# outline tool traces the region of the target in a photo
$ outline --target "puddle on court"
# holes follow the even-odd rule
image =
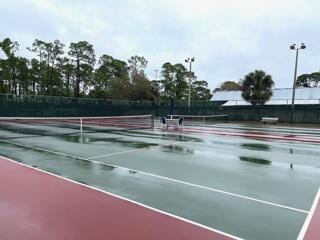
[[[84,169],[91,169],[93,165],[89,162],[88,161],[84,161],[80,159],[80,160],[75,162],[75,165]]]
[[[265,165],[269,165],[273,162],[272,161],[261,158],[249,157],[241,156],[238,158],[242,161],[256,164]]]
[[[51,169],[49,169],[44,171],[57,175],[59,175],[59,172]],[[35,168],[39,168],[37,166],[33,166]],[[39,169],[41,169],[40,167]]]
[[[270,146],[266,144],[254,143],[242,143],[244,144],[239,145],[243,148],[251,150],[266,151],[270,151]]]
[[[117,131],[116,134],[119,135],[127,137],[142,138],[154,139],[165,140],[171,140],[185,142],[203,142],[202,139],[195,137],[181,134],[177,133],[160,132],[156,131],[143,131],[145,132],[139,131]]]
[[[162,134],[160,135],[162,140],[172,140],[182,142],[203,142],[203,140],[199,138],[188,136],[180,134]]]
[[[166,146],[162,146],[162,150],[165,152],[177,152],[181,153],[194,154],[194,150],[193,150],[189,148],[176,145],[164,145]]]
[[[140,133],[120,132],[120,131],[116,133],[120,137],[98,137],[91,135],[84,134],[76,135],[62,135],[57,137],[61,138],[66,141],[74,143],[90,144],[95,143],[109,143],[118,144],[126,147],[145,148],[159,146],[161,145],[158,143],[154,143],[146,141],[139,141],[131,139],[133,138],[144,138],[147,136],[149,140],[150,136],[154,136],[150,138],[161,140],[170,140],[178,142],[204,142],[201,139],[194,137],[187,136],[179,134],[160,134]],[[130,139],[125,139],[125,137],[130,137]],[[179,150],[178,148],[174,150]],[[187,152],[192,151],[188,150]]]
[[[113,171],[116,167],[109,165],[101,165],[101,169],[105,171]]]
[[[20,155],[20,154],[14,157],[15,161],[31,166],[35,168],[43,170],[53,174],[69,178],[77,182],[84,184],[95,185],[89,183],[94,180],[90,179],[83,171],[90,171],[95,174],[95,179],[105,179],[101,182],[106,182],[110,178],[115,178],[128,176],[139,175],[140,178],[144,176],[137,171],[133,170],[114,166],[103,163],[92,162],[80,159],[76,159],[68,157],[62,156],[58,156],[52,153],[44,153],[44,152],[32,149],[26,149],[22,147],[14,147],[19,149],[23,149],[22,151],[26,153],[32,153],[29,158],[29,154]],[[5,150],[2,155],[9,157]],[[8,154],[10,151],[11,146],[9,144]],[[61,166],[65,166],[62,169]]]
[[[55,131],[48,130],[47,128],[33,128],[29,126],[27,127],[23,127],[5,126],[0,126],[0,129],[5,131],[5,136],[2,137],[7,138],[18,138],[20,137],[15,135],[20,133],[21,137],[26,137],[31,136],[29,137],[46,136],[51,136],[62,135],[73,134],[77,132],[77,130],[73,128],[59,128],[59,132]],[[11,134],[16,134],[14,135]]]
[[[119,138],[114,137],[112,138],[98,137],[94,137],[86,135],[70,135],[66,136],[67,135],[60,137],[62,138],[66,141],[76,143],[81,143],[88,144],[101,142],[110,143],[116,143],[120,145],[128,147],[143,148],[151,147],[155,146],[159,146],[159,144],[139,141],[126,140]]]
[[[320,152],[318,146],[319,145],[308,143],[309,144],[304,144],[300,142],[282,142],[280,141],[268,142],[260,140],[256,140],[255,139],[256,143],[251,143],[246,141],[242,142],[244,143],[238,142],[245,139],[238,140],[236,137],[234,141],[229,141],[224,139],[223,137],[218,140],[210,140],[211,145],[217,147],[225,149],[238,149],[238,148],[247,150],[256,151],[260,151],[271,152],[274,154],[280,153],[281,154],[290,154],[291,156],[296,155],[306,156],[311,157],[319,157]]]
[[[31,164],[28,166],[34,167],[32,168],[43,170],[50,173],[57,175],[59,175],[59,172],[55,170],[51,169],[47,169],[45,170],[41,168],[42,167],[37,165]],[[21,163],[29,165],[27,163],[21,160],[17,159],[15,159],[15,161]]]

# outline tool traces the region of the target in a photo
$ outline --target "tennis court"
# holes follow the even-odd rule
[[[0,218],[0,222],[6,218],[6,225],[0,224],[4,230],[0,235],[6,239],[16,239],[27,234],[34,234],[38,224],[48,230],[52,225],[51,239],[63,236],[69,239],[105,239],[107,235],[111,239],[139,239],[233,239],[264,240],[319,239],[320,217],[319,189],[320,185],[320,129],[277,126],[211,122],[205,125],[203,118],[199,124],[185,125],[181,130],[161,128],[158,120],[148,115],[143,116],[104,118],[23,118],[0,118],[0,168],[2,178],[0,185],[3,192],[0,196],[0,208],[4,214]],[[62,227],[56,223],[61,218]],[[18,230],[12,232],[13,226]]]

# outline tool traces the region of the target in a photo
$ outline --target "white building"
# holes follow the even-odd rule
[[[233,106],[238,105],[242,106],[249,105],[251,104],[247,102],[241,97],[241,91],[218,91],[213,94],[212,102],[213,101],[225,102],[221,106]],[[316,104],[320,104],[320,88],[297,88],[295,94],[295,104],[297,105]],[[273,95],[270,100],[265,105],[290,105],[292,100],[292,88],[287,88],[285,89],[273,89]]]

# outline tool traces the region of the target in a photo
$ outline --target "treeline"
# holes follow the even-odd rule
[[[34,56],[31,60],[18,55],[19,47],[19,43],[7,38],[0,42],[0,46],[5,54],[7,59],[0,59],[0,93],[20,95],[42,95],[76,97],[87,97],[109,99],[150,100],[154,101],[165,100],[172,98],[176,100],[186,100],[188,96],[189,83],[189,78],[190,74],[183,64],[163,63],[159,79],[149,80],[146,74],[146,70],[148,62],[143,56],[133,56],[126,61],[120,60],[106,54],[104,54],[97,59],[93,45],[85,41],[81,41],[72,43],[67,47],[63,43],[58,40],[51,42],[47,42],[36,39],[31,46],[27,48]],[[208,100],[212,97],[206,81],[198,81],[194,72],[192,72],[191,98],[194,100]]]

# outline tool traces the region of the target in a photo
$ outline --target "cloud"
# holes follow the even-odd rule
[[[307,48],[300,56],[299,73],[317,71],[320,67],[319,58],[320,50],[318,42],[320,35],[318,28],[320,18],[317,10],[320,9],[320,2],[316,0],[270,0],[266,1],[246,0],[241,1],[237,0],[161,0],[157,1],[149,0],[126,0],[118,1],[104,0],[79,1],[71,0],[67,1],[57,0],[23,0],[17,1],[1,0],[0,5],[2,12],[0,26],[0,32],[3,37],[10,37],[21,43],[21,54],[28,54],[24,47],[30,46],[35,38],[47,41],[58,39],[67,44],[73,41],[86,40],[94,45],[98,56],[105,53],[124,60],[136,54],[145,56],[149,61],[148,74],[152,79],[155,75],[154,69],[160,69],[163,63],[169,61],[174,63],[181,62],[187,57],[195,56],[194,70],[199,79],[208,80],[210,88],[215,88],[219,83],[229,80],[238,80],[250,71],[257,69],[263,69],[273,76],[277,87],[291,87],[294,57],[293,53],[288,48],[291,43],[306,42]]]

